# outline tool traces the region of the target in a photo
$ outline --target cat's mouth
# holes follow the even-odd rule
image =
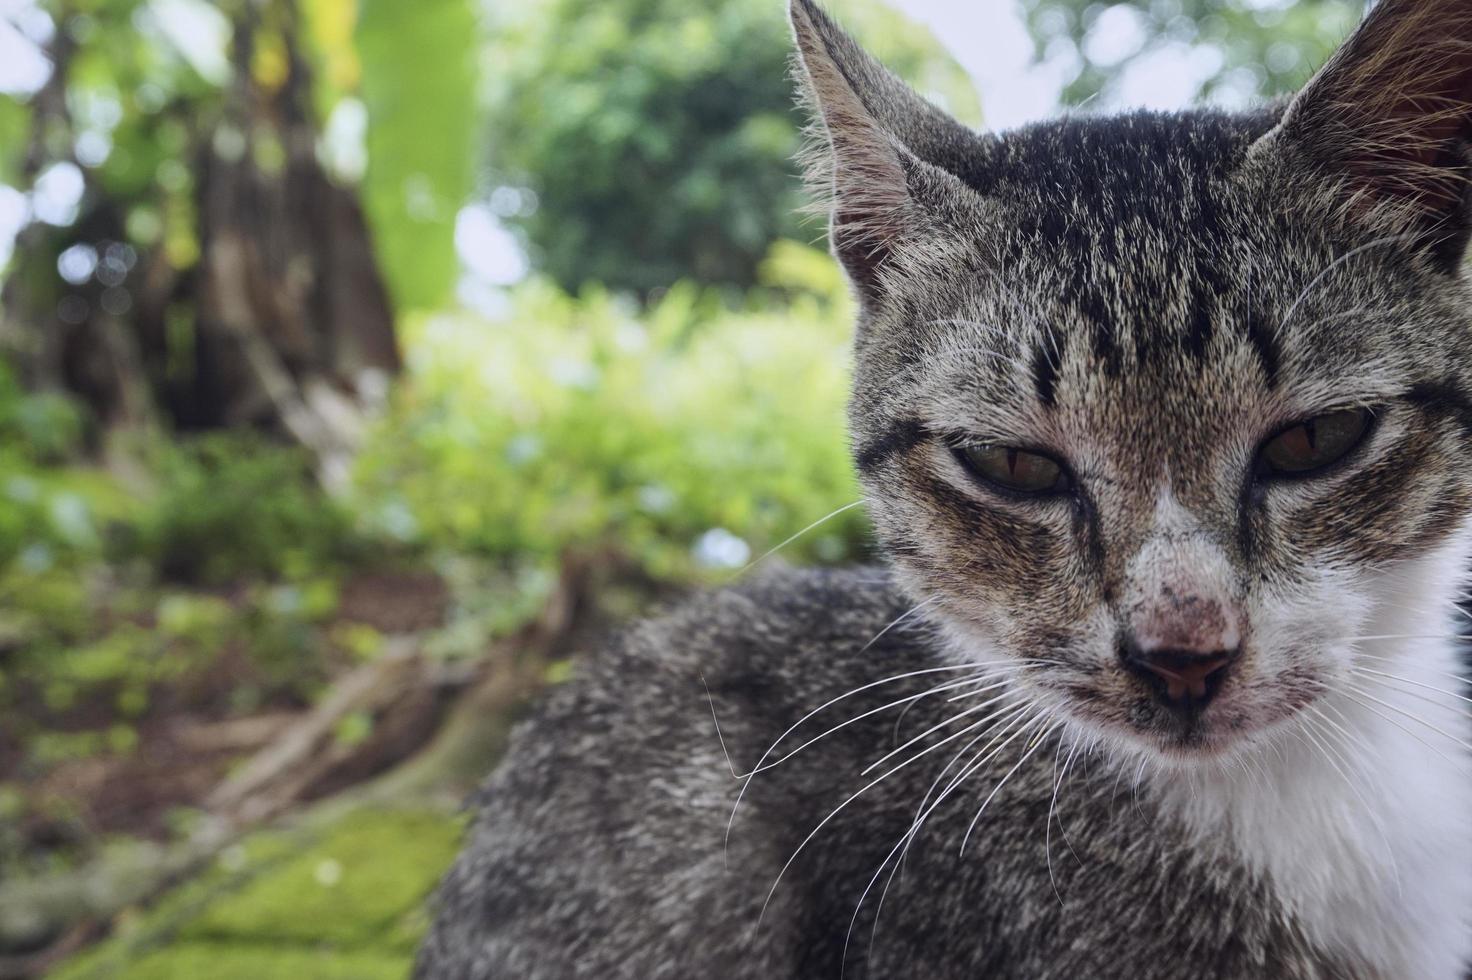
[[[1228,756],[1286,722],[1301,706],[1285,701],[1258,702],[1246,684],[1234,685],[1209,699],[1165,699],[1154,690],[1142,689],[1127,678],[1113,678],[1098,687],[1093,684],[1067,684],[1064,689],[1069,711],[1079,720],[1107,737],[1123,739],[1166,760],[1178,763]]]

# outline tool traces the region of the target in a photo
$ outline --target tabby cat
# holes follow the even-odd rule
[[[481,813],[444,887],[418,969],[422,978],[886,978],[1360,978],[1454,980],[1472,961],[1472,735],[1460,687],[1457,606],[1472,551],[1472,296],[1461,265],[1472,224],[1472,0],[1384,0],[1296,98],[1241,114],[1212,110],[1071,117],[1002,134],[978,134],[947,117],[870,58],[811,0],[792,0],[799,78],[814,119],[813,175],[831,207],[831,240],[859,299],[851,422],[854,456],[887,565],[854,571],[768,571],[624,633],[546,700],[480,796]]]

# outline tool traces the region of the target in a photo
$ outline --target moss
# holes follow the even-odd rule
[[[212,904],[180,932],[188,940],[258,941],[265,943],[335,943],[345,945],[389,945],[409,953],[418,937],[397,928],[402,920],[412,917],[452,859],[459,845],[460,824],[435,813],[358,811],[346,817],[316,845],[256,879],[231,896]]]
[[[54,976],[59,980],[149,980],[208,977],[212,980],[351,977],[360,980],[406,976],[413,953],[428,924],[424,901],[457,852],[463,824],[459,819],[429,810],[352,810],[317,833],[275,830],[259,832],[225,853],[211,869],[168,894],[146,913],[120,919],[115,937],[68,964]]]
[[[267,980],[400,980],[408,976],[412,963],[412,954],[377,951],[344,953],[325,950],[226,943],[184,942],[155,951],[124,966],[105,957],[94,957],[56,975],[57,980],[78,980],[107,977],[122,980]]]

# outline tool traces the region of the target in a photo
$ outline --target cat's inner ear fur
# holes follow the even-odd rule
[[[1301,149],[1336,178],[1341,206],[1351,219],[1419,237],[1450,269],[1458,266],[1467,245],[1472,177],[1468,147],[1472,132],[1472,0],[1383,0],[1290,105],[1279,127],[1270,137]]]
[[[935,232],[937,209],[926,207],[926,197],[942,197],[940,190],[969,192],[953,174],[978,164],[987,141],[924,100],[867,53],[810,0],[791,0],[790,12],[796,42],[799,95],[812,115],[811,143],[805,159],[808,180],[822,209],[829,211],[832,247],[865,298],[879,297],[901,246]]]

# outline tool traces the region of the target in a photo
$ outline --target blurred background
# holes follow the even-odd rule
[[[842,428],[850,305],[817,219],[802,219],[785,16],[781,0],[0,0],[0,978],[403,978],[426,923],[423,900],[456,851],[462,797],[492,766],[514,717],[609,626],[696,587],[728,581],[775,546],[786,562],[861,562],[869,549]],[[830,0],[830,9],[906,78],[965,122],[1005,129],[1072,107],[1235,105],[1296,88],[1360,16],[1360,0]]]

